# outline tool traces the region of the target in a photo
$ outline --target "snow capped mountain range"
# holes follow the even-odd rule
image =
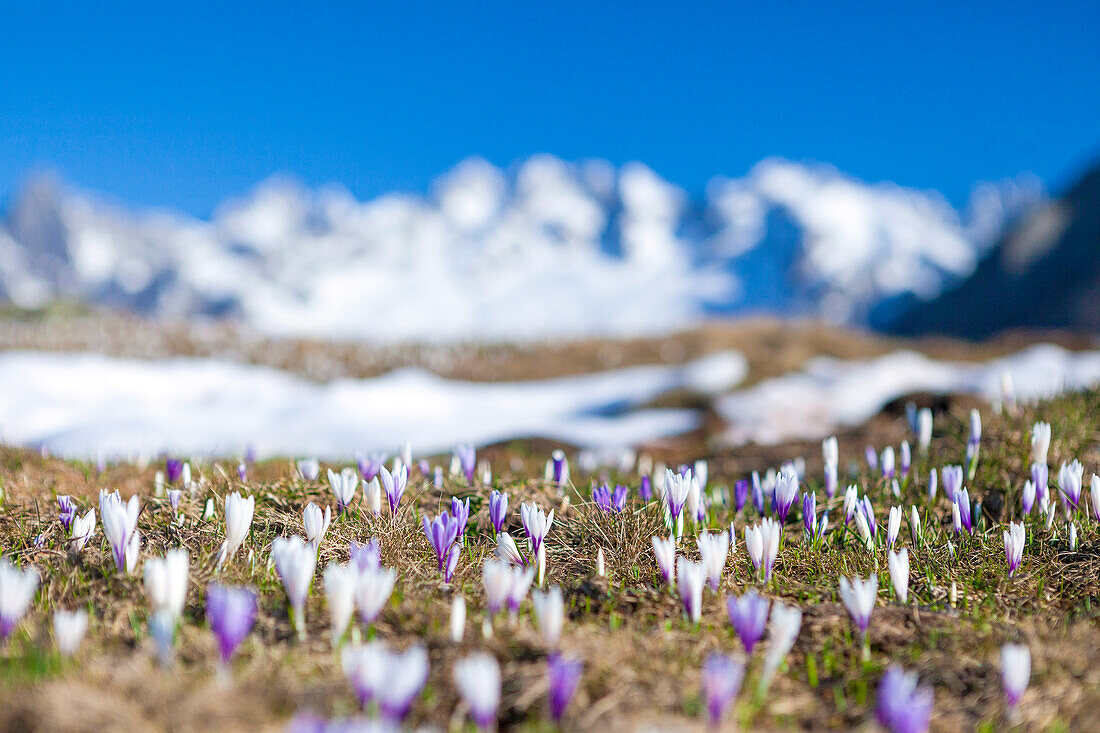
[[[36,307],[60,297],[167,318],[227,317],[269,334],[392,341],[537,339],[562,336],[647,334],[684,327],[714,314],[767,313],[822,316],[836,322],[866,324],[903,299],[929,299],[967,275],[1005,226],[1040,197],[1040,184],[1029,176],[977,187],[962,214],[935,193],[857,181],[825,166],[765,159],[741,179],[715,179],[699,202],[637,162],[615,168],[602,160],[571,163],[539,154],[506,171],[475,158],[463,162],[437,180],[428,196],[387,195],[361,203],[340,187],[311,191],[287,179],[269,179],[243,198],[225,203],[208,222],[162,211],[133,212],[72,191],[49,178],[34,179],[12,199],[0,224],[0,296],[23,307]]]

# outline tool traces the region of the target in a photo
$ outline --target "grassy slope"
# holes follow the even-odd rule
[[[0,452],[0,479],[7,495],[0,516],[0,547],[19,563],[38,565],[45,577],[32,611],[0,654],[0,729],[251,729],[280,726],[298,709],[347,716],[356,705],[329,645],[325,605],[318,572],[307,613],[309,632],[305,643],[293,639],[279,583],[267,561],[272,538],[301,531],[301,509],[310,500],[332,503],[326,487],[289,481],[286,461],[260,465],[246,490],[257,496],[256,520],[245,548],[224,572],[225,580],[257,586],[262,592],[260,619],[236,663],[231,685],[215,682],[213,641],[203,621],[203,587],[216,576],[212,566],[224,529],[200,519],[205,494],[215,495],[219,513],[228,482],[216,465],[202,467],[209,486],[188,503],[185,525],[173,527],[166,502],[151,497],[153,469],[117,465],[98,477],[86,467],[7,448]],[[1086,392],[1028,408],[1009,418],[987,415],[981,465],[970,490],[992,512],[974,537],[962,539],[954,563],[946,551],[951,507],[942,497],[932,506],[921,498],[923,485],[907,487],[903,505],[919,504],[926,528],[924,545],[913,548],[904,523],[900,543],[911,550],[910,606],[898,607],[890,592],[884,550],[869,554],[842,525],[839,497],[829,506],[834,528],[823,551],[805,548],[793,511],[773,582],[766,589],[754,579],[741,537],[728,567],[722,593],[755,587],[804,609],[803,628],[785,670],[764,699],[753,695],[760,659],[752,660],[735,715],[745,727],[855,727],[870,719],[877,679],[891,660],[917,671],[935,689],[935,729],[1002,728],[999,651],[1005,641],[1027,642],[1033,657],[1033,681],[1020,709],[1023,722],[1037,729],[1087,729],[1100,711],[1100,659],[1096,605],[1100,599],[1100,535],[1092,520],[1078,519],[1079,547],[1070,552],[1063,528],[1049,534],[1032,518],[1022,568],[1011,581],[1006,579],[1000,521],[1018,514],[1018,493],[1028,466],[1027,429],[1036,418],[1054,424],[1050,464],[1077,457],[1091,470],[1100,465],[1093,417],[1100,406],[1100,392]],[[532,500],[559,512],[549,540],[549,582],[564,586],[569,616],[562,646],[586,661],[580,690],[567,716],[568,729],[627,729],[640,720],[697,725],[700,708],[698,668],[711,650],[740,652],[719,597],[704,594],[704,617],[698,628],[683,621],[674,596],[658,580],[648,540],[662,528],[656,512],[635,502],[622,518],[603,517],[579,493],[545,485],[539,478],[542,458],[519,445],[493,452],[498,487],[511,494],[511,530],[519,535],[519,502]],[[448,484],[443,496],[417,479],[397,520],[356,512],[336,522],[322,545],[319,566],[346,559],[348,539],[382,538],[384,563],[399,569],[398,589],[377,627],[377,635],[401,646],[415,641],[428,646],[432,669],[425,694],[413,709],[412,722],[458,728],[463,716],[450,677],[454,659],[474,649],[489,649],[505,671],[502,721],[506,727],[545,728],[545,651],[532,627],[528,601],[515,628],[501,620],[492,639],[481,636],[481,561],[492,552],[486,502],[488,488]],[[192,552],[191,584],[176,668],[164,671],[149,662],[141,578],[116,577],[100,533],[79,559],[69,558],[59,535],[53,494],[70,492],[88,507],[100,486],[143,495],[143,558],[182,543]],[[416,514],[436,513],[450,494],[473,497],[469,539],[453,589],[441,586]],[[836,591],[839,575],[880,573],[880,592],[870,631],[871,659],[864,661]],[[53,608],[86,606],[94,618],[78,659],[64,662],[53,655],[49,616]],[[938,414],[932,453],[935,466],[961,462],[965,438],[962,412]],[[463,592],[471,613],[464,642],[456,647],[446,638],[449,598]],[[712,485],[727,483],[755,466],[730,453],[712,457]],[[889,505],[885,488],[865,473],[856,478],[873,498],[883,533]],[[817,488],[820,510],[819,458],[808,450],[808,488]],[[842,467],[862,455],[862,445],[841,442]],[[605,549],[609,579],[592,577],[598,548]],[[725,509],[714,509],[711,526],[729,524]],[[955,581],[960,601],[950,608],[947,590]],[[45,547],[34,549],[34,537],[45,532]],[[574,477],[585,496],[590,478]],[[682,549],[694,556],[694,542],[686,538]],[[926,476],[930,464],[918,460],[918,472]],[[735,518],[739,535],[747,517]]]

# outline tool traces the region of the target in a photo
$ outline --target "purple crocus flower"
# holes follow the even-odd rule
[[[824,488],[827,498],[832,498],[835,494],[838,487],[838,483],[837,468],[836,464],[830,463],[825,465],[824,476]]]
[[[69,532],[73,522],[77,515],[77,508],[68,495],[60,495],[56,497],[59,508],[59,519],[65,531]]]
[[[868,445],[865,450],[865,457],[869,470],[873,472],[877,470],[878,466],[878,457],[877,452],[873,445]]]
[[[953,511],[955,522],[955,528],[957,533],[964,529],[970,534],[973,534],[973,529],[970,499],[968,489],[962,489],[954,491],[953,498]]]
[[[548,660],[549,694],[549,704],[551,717],[555,723],[560,723],[566,709],[573,697],[577,688],[583,668],[581,660],[559,654],[552,654]]]
[[[421,475],[426,477],[431,474],[431,467],[429,461],[426,459],[420,459],[418,463],[418,469]]]
[[[363,479],[369,482],[375,478],[379,473],[384,464],[386,458],[385,454],[375,454],[371,456],[357,455],[357,467]]]
[[[764,516],[765,512],[765,507],[764,496],[758,471],[753,471],[751,478],[752,491],[754,507],[760,516]]]
[[[212,582],[207,588],[206,609],[207,619],[216,637],[223,665],[228,665],[237,648],[252,629],[257,609],[257,596],[251,589],[226,586]]]
[[[762,597],[754,590],[750,590],[739,598],[731,596],[727,597],[727,609],[730,621],[742,644],[747,655],[751,655],[754,648],[765,632],[770,604],[768,600]]]
[[[169,483],[174,483],[179,482],[182,476],[183,464],[182,460],[170,458],[166,460],[166,478]]]
[[[1035,484],[1030,480],[1026,480],[1021,492],[1021,506],[1022,514],[1026,515],[1031,513],[1035,502],[1036,495]]]
[[[616,513],[624,512],[626,500],[628,495],[628,488],[624,485],[617,485],[612,493],[610,502],[611,504],[611,510]]]
[[[874,512],[873,506],[868,496],[865,494],[858,506],[860,511],[866,520],[872,536],[877,536],[877,523]]]
[[[804,526],[804,531],[807,537],[813,537],[816,523],[816,493],[808,492],[803,496],[802,511],[802,518]]]
[[[452,582],[457,565],[461,555],[461,548],[460,544],[456,542],[451,547],[448,553],[442,569],[444,582],[448,584]]]
[[[950,497],[954,497],[956,491],[962,488],[963,476],[963,468],[960,466],[946,466],[941,469],[941,479],[945,496]]]
[[[380,551],[381,550],[379,541],[375,538],[371,538],[366,544],[360,544],[353,541],[349,543],[350,564],[355,566],[361,571],[369,569],[376,569],[380,567],[381,563]]]
[[[1035,487],[1035,492],[1040,507],[1043,507],[1049,500],[1049,470],[1046,464],[1037,462],[1032,464],[1031,471],[1032,481]]]
[[[776,482],[774,492],[775,509],[781,524],[785,522],[792,506],[797,501],[799,494],[799,486],[798,477],[793,467],[786,466],[780,470]]]
[[[611,491],[606,483],[592,487],[592,497],[594,502],[601,511],[606,514],[611,513]]]
[[[493,490],[490,495],[489,502],[489,514],[495,533],[499,534],[503,531],[507,521],[508,509],[508,495],[497,490]]]
[[[717,728],[722,718],[739,692],[744,674],[744,665],[728,656],[720,654],[711,654],[704,663],[702,673],[703,694],[706,701],[708,715],[711,725]]]
[[[639,497],[643,502],[647,502],[651,500],[653,496],[652,480],[649,475],[642,475],[638,493]]]
[[[392,473],[383,466],[380,468],[380,472],[382,484],[387,496],[392,515],[396,513],[398,506],[407,486],[408,474],[408,467],[404,464],[400,464]]]
[[[900,472],[903,479],[907,478],[909,472],[911,467],[912,458],[911,449],[908,441],[902,441],[900,449]]]
[[[735,512],[740,513],[743,509],[747,501],[750,488],[749,480],[741,479],[735,482],[734,491],[734,496]]]
[[[246,482],[248,473],[248,465],[244,462],[240,462],[237,467],[237,473],[238,477],[241,482]]]
[[[457,497],[452,497],[451,506],[451,515],[458,527],[456,540],[460,544],[464,544],[464,538],[469,520],[470,504],[470,499],[468,498],[461,502]]]
[[[883,726],[893,733],[923,733],[928,730],[933,701],[932,690],[925,686],[918,686],[916,673],[904,673],[900,667],[892,666],[884,674],[878,687],[876,711],[876,717]]]
[[[443,572],[449,550],[457,538],[458,525],[448,512],[444,512],[432,522],[426,516],[422,518],[424,532],[437,556],[438,569]]]
[[[473,483],[476,471],[476,449],[470,444],[464,444],[457,446],[454,450],[454,454],[468,483]]]
[[[568,464],[564,451],[557,449],[552,452],[551,459],[548,467],[550,480],[557,484],[561,484],[567,482],[568,478]]]
[[[1079,508],[1083,482],[1083,466],[1079,461],[1075,460],[1067,464],[1063,463],[1059,472],[1058,482],[1060,494],[1064,510],[1069,514],[1071,506],[1074,512]]]

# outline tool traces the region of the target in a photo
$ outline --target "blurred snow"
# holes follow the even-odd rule
[[[744,360],[737,354],[718,354],[681,366],[639,367],[540,382],[476,383],[447,380],[418,369],[403,369],[370,380],[338,380],[321,385],[269,368],[200,359],[145,361],[95,355],[14,351],[0,354],[0,382],[20,388],[0,391],[0,439],[7,443],[45,447],[52,453],[70,457],[109,456],[152,456],[164,451],[187,456],[233,456],[253,445],[260,455],[311,456],[348,460],[358,452],[392,451],[407,441],[421,454],[445,452],[462,443],[485,444],[513,438],[546,437],[585,447],[605,449],[634,445],[696,429],[701,419],[697,410],[637,408],[661,394],[678,388],[728,390],[745,376]]]
[[[725,438],[732,444],[756,443],[773,444],[791,440],[815,440],[827,437],[839,427],[859,425],[878,413],[888,402],[919,390],[941,394],[964,393],[980,395],[995,403],[1001,399],[1002,374],[1009,374],[1018,400],[1029,400],[1058,393],[1066,389],[1084,387],[1100,381],[1100,352],[1072,352],[1044,343],[984,364],[939,362],[912,351],[899,351],[868,361],[844,361],[823,357],[811,360],[803,370],[777,377],[720,398],[715,405],[718,412],[730,426]]]
[[[0,226],[0,295],[23,307],[38,307],[58,296],[168,318],[229,317],[268,334],[390,341],[524,340],[560,337],[655,334],[689,326],[715,313],[767,312],[788,315],[822,315],[836,322],[863,324],[880,304],[907,294],[926,299],[969,273],[1002,226],[1039,197],[1038,184],[1030,177],[978,187],[966,214],[958,214],[938,194],[858,181],[827,167],[772,159],[759,163],[743,179],[716,179],[698,203],[640,162],[616,168],[603,161],[570,162],[539,154],[506,171],[477,158],[464,161],[435,181],[429,196],[387,195],[362,203],[337,186],[312,191],[286,178],[273,177],[242,198],[224,203],[209,222],[159,211],[132,212],[71,191],[53,179],[34,179],[15,199]]]

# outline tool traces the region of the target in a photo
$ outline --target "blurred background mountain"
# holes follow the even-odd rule
[[[739,179],[713,179],[702,198],[695,200],[639,162],[616,168],[602,160],[568,162],[538,154],[504,170],[475,157],[437,178],[427,196],[391,194],[360,202],[339,187],[310,190],[289,178],[270,178],[242,197],[225,202],[208,221],[164,210],[131,210],[74,189],[50,174],[33,177],[10,199],[0,225],[0,296],[29,310],[63,299],[169,319],[226,318],[268,334],[375,340],[486,340],[641,335],[689,327],[705,319],[760,314],[822,318],[829,322],[921,333],[932,330],[975,336],[1018,325],[1094,328],[1066,288],[1056,288],[1067,305],[1027,321],[1025,304],[1055,285],[1061,268],[1070,267],[1076,282],[1096,255],[1096,173],[1065,197],[1047,201],[1037,178],[1028,175],[976,186],[961,212],[935,192],[859,181],[827,165],[765,159]],[[997,306],[1004,276],[1021,286],[1034,270],[1036,292],[1015,295],[1016,310]],[[956,294],[965,293],[968,326],[952,329]]]

